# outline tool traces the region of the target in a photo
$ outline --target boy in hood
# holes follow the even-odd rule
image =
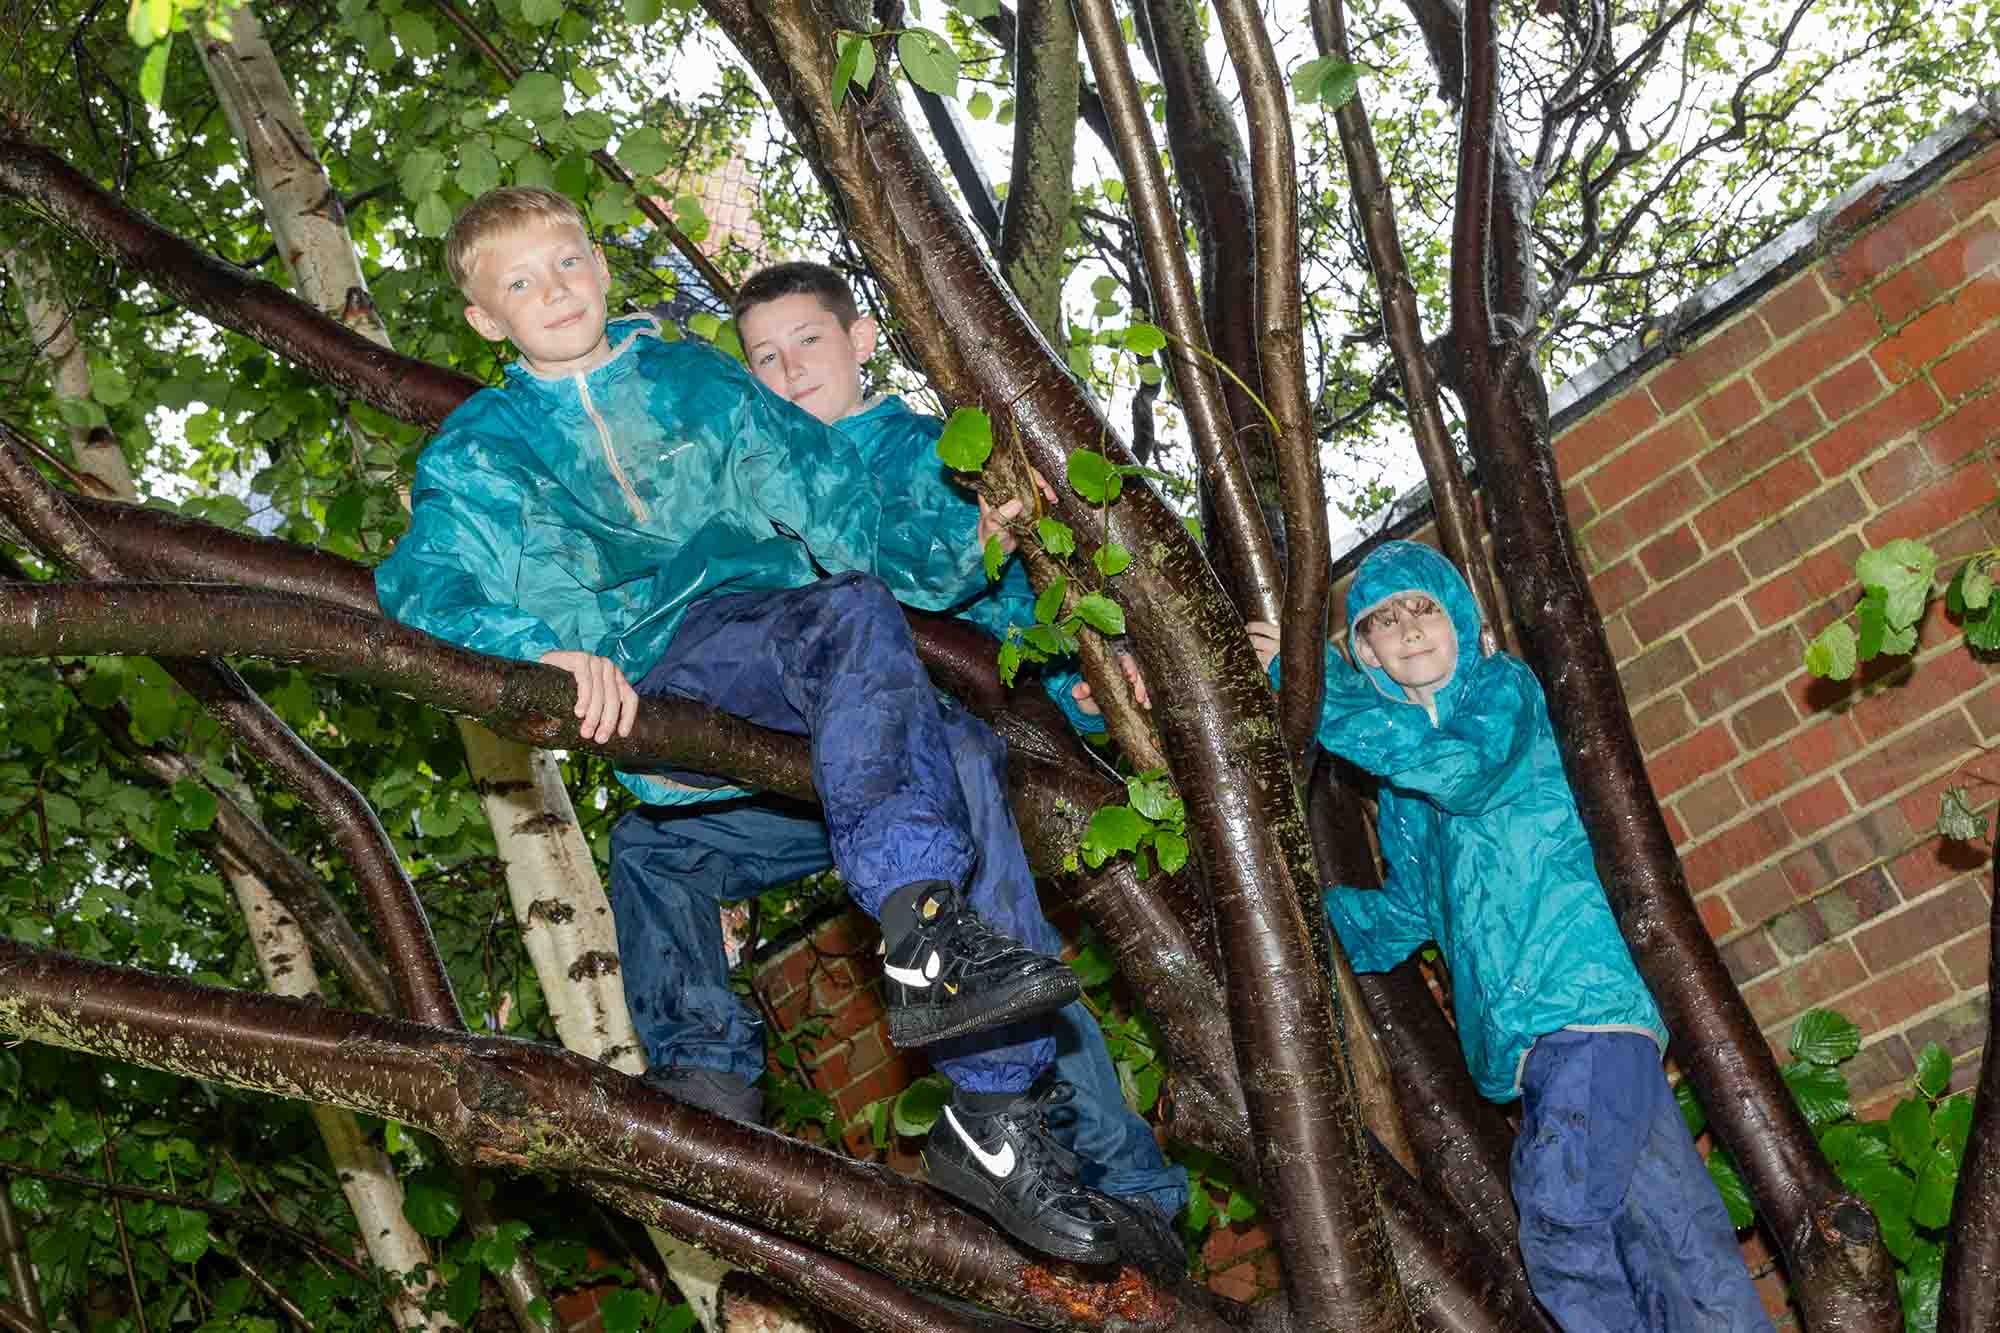
[[[1324,893],[1324,910],[1357,972],[1388,970],[1427,941],[1435,941],[1451,971],[1457,1032],[1480,1093],[1497,1102],[1524,1101],[1511,1172],[1525,1266],[1535,1294],[1566,1330],[1730,1333],[1771,1328],[1744,1267],[1725,1207],[1687,1131],[1660,1066],[1668,1036],[1611,914],[1559,755],[1540,684],[1525,663],[1503,653],[1482,654],[1478,605],[1456,567],[1429,546],[1389,541],[1365,557],[1346,596],[1350,649],[1358,669],[1329,646],[1319,743],[1378,777],[1378,832],[1388,879],[1379,892],[1333,886]],[[1259,622],[1251,633],[1267,663],[1275,653],[1275,629]]]
[[[582,732],[598,742],[629,731],[639,696],[670,695],[710,704],[763,726],[809,737],[833,858],[856,902],[882,925],[891,1038],[903,1048],[957,1042],[936,1061],[956,1086],[950,1123],[977,1175],[934,1177],[1032,1248],[1076,1262],[1111,1262],[1118,1254],[1110,1202],[1077,1184],[1070,1161],[1046,1141],[1030,1084],[1052,1059],[1046,1016],[1077,999],[1076,977],[1058,958],[1023,947],[973,910],[965,894],[982,852],[982,831],[958,772],[982,725],[938,702],[895,599],[941,610],[985,588],[980,549],[1020,508],[927,510],[879,489],[852,443],[762,388],[738,363],[701,344],[663,341],[652,318],[607,321],[608,268],[573,204],[552,190],[493,190],[466,207],[447,238],[447,262],[477,332],[517,347],[504,387],[481,390],[453,413],[418,460],[410,529],[376,573],[378,600],[394,618],[475,651],[555,665],[575,677]],[[643,800],[676,805],[745,795],[698,774],[620,773]],[[713,1085],[668,1068],[658,1081],[672,1096],[737,1115]]]
[[[612,892],[627,998],[651,1062],[743,1081],[764,1068],[763,1022],[733,993],[717,924],[718,905],[827,869],[833,862],[820,812],[762,794],[699,807],[654,807],[629,815],[614,828]],[[865,398],[861,379],[877,340],[876,322],[861,315],[846,280],[825,264],[787,263],[761,269],[742,283],[734,303],[738,332],[752,372],[765,386],[828,424],[856,450],[883,492],[905,498],[910,510],[946,527],[977,513],[972,496],[952,483],[934,448],[944,423],[911,410],[898,396]],[[1100,1029],[1082,1002],[1072,1002],[1038,1028],[1054,1041],[1054,1064],[1038,1094],[1067,1102],[1049,1125],[1058,1146],[1079,1158],[1078,1179],[1121,1203],[1115,1215],[1123,1256],[1150,1271],[1186,1274],[1186,1252],[1169,1221],[1186,1202],[1186,1172],[1166,1163],[1148,1124],[1127,1107]],[[1006,795],[1005,744],[948,698],[939,705],[953,721],[953,757],[974,818],[978,861],[967,892],[971,908],[1012,937],[1040,952],[1057,953],[1063,941],[1041,912]],[[998,582],[955,611],[959,617],[1002,637],[1009,623],[1032,626],[1034,595],[1017,561]],[[932,1176],[958,1177],[971,1193],[983,1187],[974,1142],[962,1137],[964,1106],[928,1139],[923,1153]],[[1087,694],[1071,675],[1045,681],[1049,693],[1082,729],[1102,728]],[[933,1048],[933,1059],[956,1050],[946,1043]]]

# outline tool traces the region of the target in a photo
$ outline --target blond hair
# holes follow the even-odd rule
[[[448,271],[455,284],[469,296],[469,283],[478,260],[494,242],[530,223],[540,221],[558,225],[573,225],[589,240],[589,231],[582,213],[568,197],[551,189],[529,186],[510,186],[493,189],[479,196],[460,213],[445,238],[445,258]]]

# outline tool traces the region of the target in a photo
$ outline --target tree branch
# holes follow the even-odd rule
[[[1023,0],[1013,55],[1015,67],[1015,115],[1011,174],[995,257],[1001,271],[1036,327],[1052,346],[1063,344],[1062,287],[1067,271],[1065,241],[1074,195],[1075,147],[1081,79],[1075,22],[1068,0]]]

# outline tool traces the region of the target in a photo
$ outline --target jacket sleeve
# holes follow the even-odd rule
[[[1425,906],[1424,884],[1435,873],[1425,834],[1408,823],[1425,812],[1409,810],[1386,790],[1378,800],[1378,834],[1388,875],[1380,890],[1363,890],[1335,884],[1323,894],[1323,908],[1356,972],[1379,972],[1394,968],[1434,935]]]
[[[1501,657],[1484,662],[1475,686],[1462,692],[1442,726],[1433,725],[1423,708],[1386,699],[1361,674],[1341,661],[1329,661],[1319,737],[1322,746],[1402,789],[1423,795],[1449,814],[1480,814],[1500,795],[1528,755],[1533,716],[1526,690],[1540,688],[1524,666]]]
[[[441,639],[484,654],[530,661],[567,646],[550,626],[513,603],[523,549],[523,489],[510,474],[483,461],[477,439],[449,432],[441,435],[421,454],[411,495],[412,525],[374,575],[378,600],[388,616]]]

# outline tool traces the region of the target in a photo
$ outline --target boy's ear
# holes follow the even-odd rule
[[[1352,642],[1356,658],[1366,667],[1380,669],[1382,665],[1378,655],[1365,635],[1357,631],[1352,635]]]
[[[507,335],[505,328],[478,304],[468,304],[464,309],[464,316],[470,326],[483,338],[489,341],[504,341]]]
[[[872,357],[876,349],[879,336],[879,323],[873,316],[864,316],[855,320],[848,328],[846,332],[857,363],[864,363]]]

